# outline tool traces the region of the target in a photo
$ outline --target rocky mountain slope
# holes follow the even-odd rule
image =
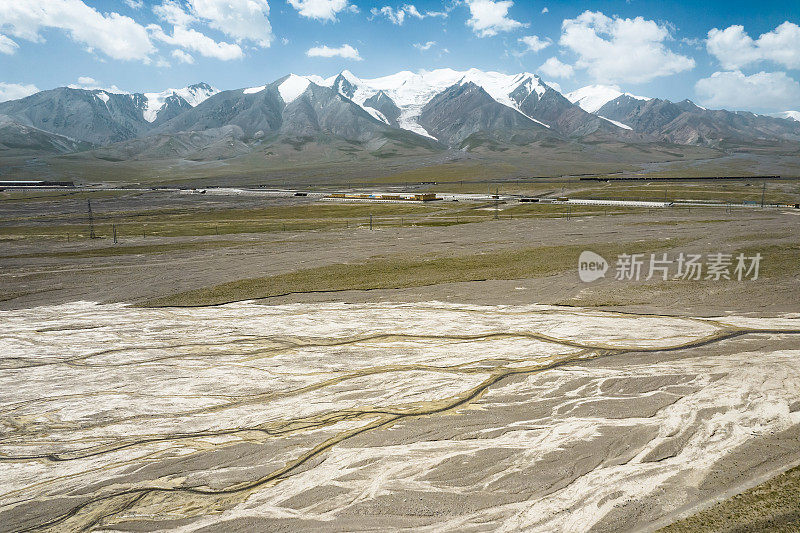
[[[18,123],[55,134],[98,145],[103,145],[135,138],[148,134],[153,127],[179,115],[198,104],[217,91],[207,84],[201,83],[178,90],[169,90],[159,93],[122,93],[96,89],[84,89],[64,87],[40,92],[22,99],[0,103],[0,114],[8,116]]]
[[[544,141],[573,146],[577,150],[586,143],[630,144],[663,143],[720,147],[769,142],[800,142],[800,123],[790,113],[784,118],[701,108],[688,100],[677,103],[625,93],[615,87],[591,86],[563,95],[531,72],[509,75],[472,69],[465,71],[441,69],[414,73],[406,71],[375,79],[360,79],[348,71],[329,77],[289,75],[261,86],[219,92],[205,83],[159,92],[129,94],[96,89],[60,88],[41,92],[19,100],[0,103],[0,115],[6,116],[4,128],[0,129],[0,143],[11,151],[59,153],[95,148],[95,156],[108,160],[181,158],[220,159],[235,157],[277,143],[288,143],[300,150],[304,143],[350,145],[356,149],[391,154],[402,148],[431,151],[470,150],[482,144],[505,150]]]
[[[674,144],[694,144],[712,146],[766,142],[800,141],[800,123],[789,119],[791,115],[775,117],[755,114],[748,112],[706,109],[687,99],[676,103],[664,99],[642,97],[620,92],[613,87],[601,86],[589,86],[567,95],[570,100],[590,112],[630,128],[634,131]]]

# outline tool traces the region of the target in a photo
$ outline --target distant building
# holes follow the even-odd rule
[[[7,188],[20,188],[43,187],[74,187],[74,182],[70,181],[56,181],[34,180],[0,180],[0,189]]]
[[[389,194],[379,193],[370,194],[366,193],[333,193],[323,198],[323,200],[355,201],[358,202],[369,202],[400,203],[411,202],[418,203],[438,200],[436,193],[393,193]]]

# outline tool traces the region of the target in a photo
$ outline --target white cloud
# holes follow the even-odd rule
[[[508,17],[508,11],[515,4],[509,0],[465,0],[470,10],[471,18],[467,21],[467,25],[471,27],[474,33],[480,37],[489,37],[497,35],[500,32],[506,32],[529,26]]]
[[[526,51],[538,52],[549,46],[552,42],[548,39],[542,39],[535,35],[525,36],[519,39],[519,42],[523,43],[526,47]]]
[[[541,13],[541,14],[545,14],[549,13],[549,8],[545,6],[545,7],[542,8]]]
[[[171,36],[165,33],[162,28],[156,25],[152,25],[147,27],[153,38],[170,45],[175,46],[196,52],[205,57],[215,58],[221,60],[228,60],[239,59],[244,55],[240,46],[236,44],[215,41],[201,32],[179,26],[175,26]]]
[[[559,78],[570,78],[574,73],[574,69],[571,65],[563,63],[555,57],[552,57],[547,60],[539,67],[538,71],[548,76]]]
[[[195,16],[185,10],[182,4],[175,0],[164,0],[161,4],[152,6],[152,12],[162,20],[170,24],[185,27],[197,21]]]
[[[34,84],[21,84],[0,82],[0,102],[19,99],[30,95],[40,91]]]
[[[345,44],[337,48],[332,48],[325,45],[310,48],[305,54],[309,57],[321,57],[325,58],[338,57],[357,61],[361,61],[362,59],[357,49],[348,44]]]
[[[143,0],[124,0],[125,4],[132,9],[136,10],[141,9],[144,5],[144,4]]]
[[[435,44],[436,46],[436,41],[429,41],[425,43],[414,43],[412,46],[417,49],[421,51],[427,51],[431,49]]]
[[[696,38],[691,38],[685,37],[680,39],[681,43],[701,51],[704,47],[705,40]]]
[[[786,21],[771,31],[761,35],[758,39],[754,40],[746,33],[742,25],[734,25],[722,30],[715,28],[709,31],[706,45],[709,53],[717,58],[724,69],[735,70],[750,64],[762,61],[770,61],[792,69],[800,68],[800,27],[796,24]]]
[[[153,12],[162,20],[173,25],[173,36],[169,36],[157,25],[148,26],[152,36],[160,41],[197,52],[204,56],[224,60],[237,59],[244,55],[240,45],[224,42],[217,42],[200,31],[188,27],[192,25],[202,23],[222,32],[239,43],[249,41],[261,47],[269,47],[273,38],[272,29],[268,19],[269,7],[267,0],[163,0],[160,4],[153,6]],[[174,51],[172,55],[183,62],[194,61],[193,57],[184,52],[176,55]]]
[[[14,54],[19,47],[18,44],[11,39],[5,36],[0,34],[0,53],[9,55]]]
[[[444,11],[425,11],[424,16],[425,17],[444,18],[448,18],[449,14],[449,13],[452,9],[449,8]]]
[[[297,10],[300,15],[307,18],[329,21],[336,21],[336,15],[340,12],[347,10],[355,12],[358,12],[358,8],[354,6],[349,6],[347,0],[287,0],[287,3]]]
[[[176,49],[171,52],[172,57],[176,58],[180,62],[188,64],[194,64],[195,60],[191,55],[179,49]]]
[[[105,87],[101,86],[100,82],[91,77],[85,76],[80,76],[77,81],[77,83],[68,84],[67,87],[74,89],[91,90],[102,90],[110,93],[123,94],[131,94],[128,92],[121,89],[115,85],[111,85],[110,87]]]
[[[395,9],[389,6],[384,6],[380,9],[376,8],[372,8],[370,11],[372,18],[379,16],[383,16],[385,17],[394,24],[401,25],[405,22],[406,17],[413,17],[421,20],[426,17],[437,16],[446,16],[446,13],[442,12],[427,12],[424,14],[419,11],[415,5],[411,4],[405,4],[402,6]]]
[[[0,27],[4,27],[4,32],[16,37],[35,42],[44,42],[39,30],[47,28],[61,29],[74,41],[83,45],[90,51],[98,51],[114,59],[121,60],[140,60],[148,62],[150,55],[156,51],[144,27],[129,17],[114,12],[103,14],[88,6],[81,0],[29,0],[19,1],[5,0],[0,3]]]
[[[586,11],[574,19],[565,19],[562,24],[562,32],[559,44],[576,53],[578,57],[575,67],[586,70],[597,82],[608,83],[622,82],[637,83],[647,82],[657,77],[670,75],[694,68],[696,62],[691,58],[677,54],[668,49],[664,44],[670,37],[669,27],[641,17],[631,18],[608,17],[600,12]]]
[[[800,100],[800,83],[789,77],[783,72],[761,72],[748,76],[744,75],[740,70],[730,72],[715,72],[710,77],[699,80],[695,86],[695,90],[704,105],[732,109],[748,109],[776,111],[786,109],[797,105]]]
[[[192,13],[206,22],[211,28],[216,29],[240,43],[245,40],[253,42],[262,47],[269,47],[273,38],[272,28],[268,18],[270,9],[267,0],[188,0]]]

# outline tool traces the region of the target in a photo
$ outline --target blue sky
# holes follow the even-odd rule
[[[14,2],[0,1],[0,100],[34,91],[81,82],[88,87],[115,87],[132,92],[154,91],[205,81],[223,90],[264,84],[288,73],[330,75],[347,68],[360,77],[374,77],[405,70],[442,68],[495,70],[508,73],[528,70],[560,85],[564,92],[595,83],[616,85],[633,93],[679,100],[688,97],[704,105],[759,111],[800,109],[800,1],[742,2],[738,1],[674,2],[640,0],[618,1],[505,1],[481,0],[400,2],[345,0],[29,0]]]

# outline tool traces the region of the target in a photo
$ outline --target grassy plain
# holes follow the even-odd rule
[[[796,467],[761,484],[685,519],[676,522],[659,530],[659,533],[701,533],[724,532],[797,532],[800,524],[800,467]]]

